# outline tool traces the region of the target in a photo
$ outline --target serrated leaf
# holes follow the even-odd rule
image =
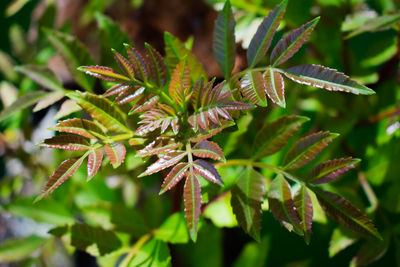
[[[318,17],[307,23],[283,37],[274,48],[271,54],[271,59],[270,61],[272,66],[276,66],[283,63],[294,55],[302,46],[308,38],[312,31],[313,31],[319,20],[319,17]]]
[[[61,149],[75,151],[81,151],[90,149],[90,143],[84,138],[80,136],[74,135],[59,135],[44,140],[40,145],[45,147]]]
[[[188,152],[176,150],[178,151],[171,151],[164,155],[161,155],[158,160],[147,168],[145,172],[138,176],[141,177],[155,173],[167,168],[176,164],[188,154],[186,153]]]
[[[315,193],[320,204],[324,210],[327,215],[342,225],[355,231],[367,236],[371,236],[376,238],[382,240],[382,238],[370,219],[365,215],[357,208],[352,205],[349,201],[342,197],[333,193],[322,190],[313,186],[309,188]]]
[[[285,76],[298,83],[325,89],[331,91],[340,91],[352,93],[358,95],[368,95],[375,94],[375,92],[369,88],[354,81],[344,74],[334,69],[331,69],[323,66],[315,65],[302,65],[294,67],[288,69],[283,72]]]
[[[279,26],[280,22],[284,15],[286,8],[287,4],[287,0],[285,0],[273,10],[269,12],[268,16],[264,18],[264,19],[258,28],[249,45],[247,52],[247,60],[250,68],[254,67],[265,55],[269,48],[276,31]]]
[[[289,231],[294,231],[300,235],[304,235],[301,227],[300,222],[292,196],[290,185],[282,175],[278,175],[271,183],[268,193],[268,198],[269,208],[276,220]]]
[[[140,80],[145,81],[149,78],[149,68],[145,55],[143,54],[134,47],[127,44],[123,44],[125,45],[127,54],[130,61],[134,68],[134,71],[136,75]]]
[[[20,97],[9,106],[1,111],[0,116],[0,122],[4,120],[13,114],[30,106],[42,99],[46,98],[49,94],[48,92],[40,91],[36,91],[34,92],[30,92]]]
[[[126,149],[124,145],[120,143],[113,143],[111,144],[107,144],[104,146],[104,150],[110,160],[111,163],[114,169],[120,166],[124,161],[126,153]]]
[[[257,71],[248,71],[242,78],[240,82],[240,85],[239,90],[244,97],[246,99],[252,103],[266,108],[267,104],[265,93],[266,93],[265,82],[262,73],[261,73]]]
[[[340,135],[328,132],[319,132],[307,136],[301,139],[290,149],[286,155],[283,163],[284,169],[288,169],[290,170],[299,168],[303,166],[312,160],[332,141]]]
[[[48,96],[43,99],[39,100],[33,109],[33,112],[36,112],[46,108],[58,101],[62,99],[64,96],[65,95],[64,92],[58,91],[55,92],[52,92],[47,95]]]
[[[171,116],[162,110],[154,108],[147,111],[139,117],[143,119],[137,123],[142,125],[136,129],[135,134],[139,136],[143,136],[159,128],[162,134],[171,126],[172,129],[175,135],[178,133],[180,127],[179,118],[176,116]]]
[[[199,175],[208,180],[212,182],[222,186],[224,184],[223,183],[220,176],[218,172],[212,164],[200,159],[198,159],[193,162],[193,169],[194,173]]]
[[[185,176],[186,172],[190,166],[188,163],[180,163],[176,165],[175,165],[166,177],[165,177],[159,194],[162,194],[167,191],[174,187],[181,179]]]
[[[329,182],[340,177],[342,174],[355,167],[355,165],[361,160],[352,158],[343,158],[337,159],[329,160],[318,165],[308,174],[307,182],[310,182],[314,184],[320,184]]]
[[[187,172],[186,179],[184,187],[184,196],[185,216],[187,223],[187,228],[188,226],[190,236],[193,242],[196,242],[197,238],[197,228],[200,215],[201,203],[201,191],[200,184],[195,174],[191,171]]]
[[[264,199],[265,189],[262,175],[258,172],[254,170],[251,166],[248,166],[241,174],[235,185],[231,191],[232,195],[231,200],[231,204],[236,218],[240,226],[251,236],[256,240],[260,242],[261,220],[262,211],[261,206]]]
[[[112,49],[112,51],[114,54],[114,59],[121,70],[129,79],[133,79],[135,74],[133,64],[124,57],[114,49]]]
[[[309,120],[307,117],[295,116],[282,116],[270,122],[265,123],[261,129],[257,134],[254,141],[252,153],[254,159],[258,159],[266,156],[271,155],[279,151],[286,144],[289,139],[300,127],[303,123]]]
[[[310,195],[307,191],[307,189],[304,185],[300,185],[302,186],[295,192],[293,200],[295,205],[297,214],[300,221],[300,227],[302,230],[304,238],[306,243],[309,244],[311,235],[312,222],[313,214],[313,208]]]
[[[96,150],[91,150],[88,157],[87,168],[87,181],[91,180],[96,174],[98,171],[102,163],[103,157],[103,151],[102,153],[101,149],[94,149]]]
[[[91,121],[84,119],[75,118],[73,119],[69,119],[62,121],[61,121],[54,127],[50,128],[50,129],[55,131],[69,133],[79,135],[87,138],[94,139],[100,138],[101,139],[105,139],[106,135],[101,127],[100,127],[95,123]]]
[[[213,127],[212,128],[205,131],[200,130],[196,135],[190,138],[190,141],[193,142],[200,142],[206,139],[208,139],[224,130],[224,129],[232,126],[235,125],[235,122],[231,121],[226,121],[219,125],[213,125]]]
[[[130,115],[144,112],[149,110],[156,106],[158,102],[159,98],[159,96],[153,95],[148,95],[139,100],[132,108],[129,112],[128,115]]]
[[[42,190],[41,194],[36,198],[34,202],[40,201],[42,199],[46,197],[50,194],[59,186],[74,174],[79,167],[82,163],[85,158],[87,157],[88,153],[85,153],[83,156],[79,157],[71,158],[64,161],[60,164],[50,177],[45,186]]]
[[[169,94],[169,95],[179,106],[183,106],[187,97],[189,93],[191,83],[190,82],[190,70],[186,62],[187,61],[181,61],[176,67],[171,77],[168,90]]]
[[[54,30],[48,29],[44,29],[43,31],[50,42],[57,50],[63,59],[66,64],[71,75],[78,84],[87,91],[92,91],[94,82],[94,80],[90,78],[81,72],[76,69],[83,64],[93,64],[94,62],[93,58],[89,53],[85,46],[84,46],[74,37]]]
[[[227,0],[223,8],[219,13],[217,19],[215,23],[213,37],[213,47],[214,55],[221,70],[226,80],[229,80],[230,76],[235,64],[236,51],[235,50],[235,22],[229,0]]]
[[[35,235],[31,235],[31,236],[20,238],[7,239],[0,244],[0,262],[5,263],[7,262],[20,261],[28,257],[39,248],[42,246],[46,239]]]
[[[224,161],[225,159],[223,152],[219,145],[215,143],[210,141],[205,140],[198,143],[192,148],[192,152],[194,156],[204,158],[208,158],[221,161]]]
[[[183,144],[179,143],[176,143],[174,139],[173,138],[169,139],[170,138],[157,137],[155,140],[150,143],[144,148],[136,152],[136,156],[141,157],[147,157],[149,156],[163,154],[180,147]]]
[[[21,65],[23,66],[19,66],[15,67],[15,71],[22,73],[30,78],[37,83],[45,88],[50,89],[56,91],[64,91],[61,80],[49,69],[47,67],[35,65]]]
[[[94,65],[96,66],[79,66],[78,70],[83,72],[86,74],[96,77],[96,78],[111,82],[120,82],[129,81],[131,80],[127,77],[113,70],[113,69],[109,67]]]
[[[167,79],[167,72],[164,60],[163,58],[157,50],[149,44],[145,42],[145,47],[147,51],[148,58],[151,63],[153,67],[150,69],[150,73],[153,78],[154,82],[159,86],[163,86],[165,83]]]
[[[116,106],[112,102],[106,98],[101,97],[93,94],[87,93],[81,93],[77,92],[75,93],[68,93],[67,96],[74,100],[96,120],[102,124],[111,131],[118,132],[130,132],[125,123],[125,119],[126,115]]]
[[[276,104],[284,108],[285,108],[286,105],[285,100],[285,84],[282,75],[274,70],[273,68],[269,68],[264,72],[263,76],[265,83],[265,90],[269,98]]]

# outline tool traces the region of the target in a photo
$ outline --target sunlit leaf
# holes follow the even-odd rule
[[[307,189],[303,184],[295,193],[293,199],[296,209],[296,211],[300,220],[300,226],[302,230],[304,238],[307,244],[309,244],[310,240],[312,224],[313,212],[313,208],[310,195],[307,191]]]
[[[240,85],[239,89],[244,98],[248,100],[253,104],[254,104],[265,107],[267,106],[266,95],[266,90],[265,86],[266,82],[264,80],[262,73],[257,71],[249,71],[242,78],[240,81]]]
[[[84,138],[80,136],[76,135],[59,135],[51,138],[45,139],[40,145],[45,147],[61,149],[75,151],[81,151],[90,149],[90,143]]]
[[[94,149],[96,150],[91,150],[88,157],[87,170],[87,179],[88,181],[94,177],[98,171],[101,165],[103,158],[103,153],[101,149]]]
[[[164,222],[156,231],[154,237],[159,240],[173,244],[177,244],[186,243],[189,241],[189,236],[188,231],[186,227],[184,213],[174,213],[164,221]]]
[[[271,68],[269,68],[264,72],[263,76],[265,83],[265,89],[268,96],[274,103],[282,107],[286,107],[285,98],[285,84],[282,75]]]
[[[84,72],[84,73],[95,77],[106,81],[115,82],[122,82],[131,80],[127,77],[117,72],[111,68],[109,67],[100,66],[96,65],[97,66],[80,66],[77,70]]]
[[[155,155],[163,154],[180,147],[183,144],[175,142],[174,138],[169,138],[157,137],[154,141],[150,142],[146,147],[136,152],[136,156],[143,157],[145,157]]]
[[[353,244],[358,241],[359,237],[357,234],[346,228],[340,226],[335,229],[332,234],[329,244],[329,257],[333,257],[340,252]]]
[[[172,151],[160,156],[158,160],[147,168],[145,172],[139,175],[138,177],[141,177],[149,175],[160,171],[176,164],[181,160],[187,155],[187,151],[180,151],[176,150],[178,151]]]
[[[209,129],[205,131],[200,129],[198,133],[196,133],[196,135],[190,138],[190,141],[193,142],[200,142],[206,139],[210,138],[215,135],[219,133],[224,130],[224,129],[232,126],[236,124],[232,121],[225,121],[220,125],[214,125]]]
[[[64,89],[61,80],[49,69],[43,66],[33,65],[24,65],[20,66],[16,66],[15,71],[20,72],[29,77],[36,82],[45,88],[50,89],[56,91],[63,91]]]
[[[0,262],[5,263],[7,262],[20,261],[28,257],[39,248],[41,247],[46,240],[45,238],[33,235],[21,238],[10,239],[3,241],[0,245]]]
[[[361,26],[354,30],[349,33],[345,38],[351,38],[361,34],[365,32],[373,32],[385,30],[397,24],[400,20],[400,16],[399,12],[394,14],[386,14],[378,17],[372,18],[367,19]]]
[[[198,143],[192,148],[192,152],[195,156],[203,158],[208,158],[221,161],[225,160],[225,158],[222,149],[216,143],[209,141],[205,140]]]
[[[176,67],[171,77],[168,90],[169,94],[169,95],[179,106],[183,106],[188,95],[190,88],[190,79],[191,75],[190,74],[190,70],[186,62],[187,61],[181,61]]]
[[[93,139],[98,139],[96,138],[105,139],[106,135],[101,127],[100,127],[95,123],[91,121],[84,119],[75,118],[73,119],[68,119],[63,121],[59,121],[57,125],[49,129],[55,131],[68,133],[75,134],[88,138]]]
[[[107,144],[104,146],[104,150],[110,160],[111,163],[114,169],[120,166],[124,161],[126,153],[126,149],[124,145],[120,143],[113,143],[111,144]]]
[[[33,109],[33,112],[36,112],[44,109],[55,103],[63,98],[65,94],[63,93],[65,92],[58,91],[57,92],[53,92],[48,94],[46,98],[39,100]]]
[[[174,187],[185,175],[190,166],[188,163],[180,163],[176,165],[175,165],[169,173],[164,179],[164,181],[162,185],[161,190],[159,194],[162,194],[167,191]]]
[[[355,165],[361,160],[352,158],[343,158],[339,159],[329,160],[318,165],[310,172],[308,176],[307,181],[315,184],[319,184],[326,183],[335,179],[336,179],[349,170],[355,167]]]
[[[135,255],[132,260],[128,262],[126,266],[131,267],[139,266],[148,267],[166,267],[170,266],[171,258],[168,245],[160,240],[155,239],[151,239],[142,247],[136,251]]]
[[[213,47],[214,55],[221,70],[225,78],[225,79],[229,80],[230,76],[235,64],[235,32],[234,34],[235,26],[235,21],[232,12],[231,6],[229,0],[227,0],[223,8],[219,13],[217,19],[215,23],[213,37]]]
[[[74,112],[80,111],[82,108],[74,101],[70,99],[66,99],[62,104],[59,110],[55,116],[54,119],[59,119],[63,117],[67,116]]]
[[[143,120],[137,123],[141,126],[136,129],[135,134],[139,136],[143,136],[159,128],[163,134],[170,126],[176,135],[179,131],[180,126],[178,116],[172,116],[160,109],[153,108],[147,111],[139,117]]]
[[[265,189],[262,175],[249,166],[241,173],[241,174],[235,185],[231,191],[232,195],[231,200],[233,211],[240,226],[251,236],[258,241],[260,240],[261,222],[261,218],[262,212],[261,205],[264,200]]]
[[[135,74],[133,64],[124,57],[114,49],[112,49],[112,51],[114,54],[114,58],[117,64],[121,70],[125,75],[131,79],[133,79]]]
[[[194,173],[199,175],[208,180],[214,183],[221,185],[223,185],[220,175],[212,164],[200,159],[198,159],[193,162],[193,169]]]
[[[201,191],[200,184],[195,174],[191,171],[188,171],[186,177],[184,188],[184,196],[185,216],[191,239],[196,243],[197,237],[197,228],[200,215],[201,203]]]
[[[276,66],[282,64],[294,55],[302,46],[308,38],[312,31],[313,31],[319,20],[319,16],[313,20],[307,23],[283,37],[274,48],[271,54],[271,59],[270,61],[272,66]]]

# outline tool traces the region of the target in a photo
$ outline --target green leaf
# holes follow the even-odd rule
[[[296,116],[292,115],[293,116],[284,116],[280,117],[273,121],[265,123],[261,129],[255,137],[255,140],[253,144],[253,152],[252,154],[254,159],[258,159],[266,156],[271,155],[277,152],[285,145],[289,139],[300,127],[303,123],[309,120],[307,117]]]
[[[244,98],[251,102],[253,104],[259,105],[260,106],[265,107],[267,106],[266,95],[265,97],[266,92],[265,83],[263,76],[261,72],[253,71],[249,71],[243,77],[240,82],[240,86],[239,89],[242,94],[243,94]]]
[[[283,163],[285,169],[295,169],[299,168],[303,166],[312,160],[332,141],[340,135],[338,134],[327,132],[319,132],[307,136],[299,140],[287,153]]]
[[[280,174],[271,182],[268,194],[268,198],[269,208],[276,220],[289,231],[295,231],[297,234],[302,235],[304,234],[301,227],[299,218],[296,212],[296,207],[292,197],[291,189],[289,184],[283,176]]]
[[[43,29],[46,36],[52,45],[56,48],[58,52],[61,56],[66,64],[71,75],[78,84],[87,91],[93,91],[94,80],[85,75],[76,69],[85,64],[91,65],[95,62],[92,57],[84,45],[79,42],[75,37],[54,30],[48,29]]]
[[[126,154],[126,149],[124,145],[120,143],[113,143],[111,144],[107,144],[104,146],[104,150],[110,160],[111,163],[114,169],[118,167],[124,162]]]
[[[137,238],[148,233],[150,229],[143,216],[137,209],[130,207],[125,206],[119,203],[112,203],[111,210],[111,222],[115,225],[115,230],[123,232],[128,233]]]
[[[161,226],[157,229],[155,233],[154,238],[162,241],[174,244],[186,243],[189,241],[189,237],[188,230],[185,223],[185,218],[183,213],[175,213],[167,218]]]
[[[271,53],[271,57],[270,61],[272,66],[276,66],[282,64],[290,58],[300,49],[316,26],[320,18],[318,17],[313,20],[305,24],[299,28],[293,31],[280,40]]]
[[[264,200],[265,189],[262,175],[258,172],[254,170],[251,166],[246,166],[248,167],[244,170],[231,191],[232,195],[231,200],[233,211],[240,226],[251,236],[256,240],[260,242],[261,220],[262,210],[261,205]]]
[[[384,239],[380,241],[372,240],[370,240],[364,243],[359,250],[357,254],[352,260],[350,266],[350,267],[367,266],[383,257],[386,253],[389,247],[390,242],[390,238],[387,234]]]
[[[352,205],[349,201],[340,196],[330,192],[324,191],[314,186],[309,188],[315,193],[320,204],[324,210],[327,215],[338,222],[342,225],[362,234],[367,236],[374,237],[378,239],[382,240],[382,238],[370,219],[365,215],[357,208]]]
[[[166,177],[165,177],[159,194],[162,194],[167,191],[174,187],[181,179],[185,176],[186,172],[190,166],[188,163],[180,163],[176,165],[175,165]]]
[[[45,88],[56,91],[64,91],[61,80],[49,69],[47,67],[35,65],[21,65],[23,66],[19,66],[15,67],[15,71],[22,73],[30,78],[37,83]]]
[[[269,98],[276,104],[284,108],[285,108],[286,105],[285,100],[285,84],[282,75],[274,70],[273,68],[269,68],[263,73],[263,77],[265,82],[265,90]]]
[[[213,37],[213,47],[214,55],[221,70],[226,80],[229,80],[230,76],[235,64],[235,32],[234,34],[235,26],[235,21],[232,12],[231,6],[229,0],[227,0],[223,8],[219,13],[217,19],[215,23]]]
[[[176,66],[181,61],[187,56],[188,64],[191,71],[191,78],[193,83],[197,82],[200,78],[207,78],[207,75],[202,65],[189,49],[188,50],[180,40],[169,33],[165,31],[164,36],[166,59],[167,67],[170,73],[172,73]]]
[[[308,174],[307,182],[310,182],[314,184],[320,184],[329,182],[341,176],[342,174],[355,167],[355,165],[361,160],[357,159],[351,158],[343,158],[339,159],[329,160],[318,165]]]
[[[201,203],[201,191],[200,184],[191,167],[190,171],[187,173],[184,188],[184,195],[185,216],[187,223],[187,227],[189,230],[190,237],[194,243],[197,239],[197,228],[200,215]]]
[[[332,234],[331,239],[329,243],[329,257],[331,258],[343,250],[355,243],[359,238],[356,233],[355,233],[348,229],[340,226],[335,229]]]
[[[283,17],[286,10],[287,0],[284,0],[273,10],[269,12],[268,16],[264,18],[264,19],[258,28],[249,45],[247,52],[247,60],[250,68],[254,67],[265,55],[269,48],[276,31],[279,26],[280,22]]]
[[[80,136],[74,135],[59,135],[44,140],[40,145],[45,147],[61,149],[73,151],[81,151],[90,149],[90,143],[84,138]]]
[[[91,150],[88,157],[87,168],[87,181],[91,180],[96,174],[101,166],[103,158],[103,153],[101,149],[94,149],[96,150]]]
[[[145,245],[138,250],[132,260],[128,263],[128,267],[140,266],[145,267],[165,267],[170,266],[171,258],[169,249],[166,243],[155,239],[151,239],[153,240],[148,241]]]
[[[307,193],[307,188],[303,185],[301,185],[301,186],[295,193],[293,200],[294,200],[294,204],[296,208],[296,211],[300,220],[300,226],[302,230],[304,238],[307,244],[309,244],[311,235],[312,222],[313,216],[313,208],[311,198],[308,192]]]
[[[305,84],[311,86],[325,89],[331,91],[341,91],[351,93],[358,95],[367,95],[376,94],[373,90],[352,80],[344,74],[334,69],[331,69],[323,66],[315,65],[302,65],[293,67],[283,71],[284,75],[294,81],[301,84]]]
[[[40,247],[41,247],[46,240],[44,238],[32,235],[24,238],[9,239],[5,241],[0,244],[0,262],[7,262],[20,261],[27,258]]]
[[[354,37],[361,34],[365,32],[371,32],[380,31],[388,29],[397,24],[400,20],[400,14],[398,13],[396,14],[388,14],[374,18],[371,18],[365,21],[361,26],[356,29],[352,31],[346,36],[345,37],[346,39]]]
[[[90,226],[86,224],[77,224],[72,225],[71,230],[71,245],[81,250],[85,251],[94,256],[104,255],[112,252],[120,248],[122,244],[118,237],[114,234],[116,233],[102,229],[104,228]]]
[[[83,93],[77,92],[75,93],[68,93],[67,96],[74,100],[96,120],[102,124],[111,131],[118,132],[130,132],[126,125],[125,121],[126,115],[115,105],[108,99],[103,97],[88,93]]]
[[[46,98],[49,94],[48,92],[40,91],[36,91],[34,92],[30,92],[20,97],[14,102],[9,106],[1,111],[0,116],[0,122],[4,120],[13,114],[30,106],[42,99]]]
[[[52,130],[67,133],[76,134],[87,138],[94,139],[100,138],[101,139],[105,139],[107,138],[102,128],[95,123],[91,121],[84,119],[75,118],[73,119],[69,119],[62,121],[58,122],[58,124],[54,127],[48,129]]]
[[[64,161],[60,164],[50,177],[45,186],[42,190],[42,193],[36,198],[34,202],[40,201],[41,200],[46,197],[50,194],[59,186],[74,174],[88,154],[88,152],[83,155],[83,156],[79,157],[71,158]]]

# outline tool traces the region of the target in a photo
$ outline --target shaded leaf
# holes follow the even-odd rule
[[[315,65],[302,65],[294,67],[288,69],[283,72],[285,76],[298,83],[305,84],[311,86],[325,89],[331,91],[340,91],[352,93],[358,95],[358,94],[367,95],[375,94],[375,92],[367,87],[358,83],[342,73],[337,71],[338,70],[328,68],[323,66]]]
[[[320,189],[315,187],[309,188],[315,193],[319,202],[326,213],[330,217],[335,220],[342,225],[362,234],[367,236],[371,236],[376,238],[382,240],[382,238],[373,224],[372,221],[357,208],[352,205],[349,201],[340,196],[330,192],[324,191]]]
[[[252,154],[254,159],[256,159],[271,155],[277,152],[285,145],[289,139],[300,127],[303,123],[309,120],[307,117],[296,116],[292,115],[293,116],[282,116],[270,122],[266,122],[256,135],[253,145]]]
[[[214,183],[218,184],[222,186],[224,184],[223,183],[219,174],[213,165],[204,160],[198,159],[193,162],[193,172]]]
[[[252,103],[266,108],[267,104],[265,93],[266,93],[265,82],[263,76],[260,72],[256,71],[250,71],[246,73],[246,74],[241,80],[239,90],[244,97],[246,99]]]
[[[79,66],[78,70],[83,72],[86,74],[96,77],[96,78],[111,82],[122,82],[131,80],[127,77],[115,71],[111,68],[109,67],[101,66],[95,65],[97,66]]]
[[[399,12],[394,14],[388,14],[366,20],[361,26],[354,30],[349,33],[345,38],[351,38],[356,36],[365,32],[373,32],[380,31],[388,29],[393,26],[400,21],[400,16]]]
[[[165,177],[159,194],[162,194],[167,191],[174,187],[181,179],[185,176],[186,172],[190,166],[188,163],[180,163],[176,165],[175,165],[166,177]]]
[[[127,44],[124,44],[130,61],[134,68],[134,71],[136,75],[140,80],[145,81],[149,78],[149,67],[147,63],[148,63],[146,59],[145,55],[140,52],[134,47]]]
[[[145,42],[145,49],[146,47],[148,57],[150,62],[153,67],[150,69],[150,73],[153,78],[154,82],[159,86],[163,86],[165,83],[167,79],[167,71],[165,63],[163,58],[157,50],[149,44]]]
[[[120,166],[124,161],[126,153],[126,149],[124,145],[120,143],[113,143],[111,144],[107,144],[104,146],[104,150],[110,160],[111,163],[114,169]]]
[[[147,225],[143,216],[136,208],[128,207],[120,203],[112,203],[111,210],[111,221],[115,227],[115,230],[131,234],[133,237],[138,238],[148,233],[150,229],[148,223]]]
[[[269,98],[276,104],[284,108],[286,106],[285,99],[285,84],[282,75],[271,68],[269,68],[264,72],[263,76],[265,83],[265,90]]]
[[[320,18],[318,17],[307,23],[283,37],[274,48],[271,54],[271,59],[270,61],[272,66],[276,66],[281,64],[290,58],[300,49],[316,26]]]
[[[264,18],[264,19],[258,28],[249,45],[247,52],[247,60],[250,68],[254,67],[266,54],[270,46],[272,40],[276,31],[279,26],[280,22],[284,15],[286,8],[287,4],[287,0],[284,0],[273,10],[269,12],[268,16]]]
[[[91,121],[84,119],[75,118],[73,119],[69,119],[62,121],[61,121],[54,127],[49,129],[55,131],[68,133],[75,134],[88,138],[93,139],[98,139],[96,138],[105,139],[106,135],[101,127],[100,127],[95,123]]]
[[[102,153],[101,149],[94,149],[96,150],[91,150],[88,157],[87,170],[87,181],[88,181],[95,176],[99,169],[102,163],[103,157],[103,151]]]
[[[363,244],[359,250],[357,254],[352,260],[350,265],[351,267],[366,266],[378,260],[384,256],[389,248],[390,240],[388,236],[387,236],[383,239],[385,240],[378,241],[374,240],[368,241]]]
[[[27,237],[21,238],[10,239],[6,240],[0,244],[0,262],[6,263],[7,262],[20,261],[28,257],[40,247],[42,246],[46,239],[35,235],[32,235]]]
[[[197,227],[200,215],[201,203],[201,191],[200,184],[195,174],[191,171],[187,172],[186,179],[184,187],[184,195],[185,217],[187,222],[187,226],[189,230],[190,238],[191,236],[192,241],[196,242],[197,238]]]
[[[56,91],[58,92],[53,92],[48,94],[44,99],[39,100],[33,109],[33,112],[36,112],[46,108],[58,101],[62,99],[64,96],[64,92]]]
[[[304,238],[307,244],[309,244],[311,235],[312,222],[313,216],[313,208],[310,195],[307,191],[307,189],[303,184],[295,193],[293,199],[297,214],[300,221],[300,227],[302,230]]]
[[[81,109],[81,107],[74,101],[70,99],[68,99],[64,101],[59,110],[55,116],[54,119],[59,119],[63,117],[67,116],[74,112],[80,111]]]
[[[158,160],[147,168],[145,172],[139,175],[138,177],[141,177],[156,173],[160,171],[176,164],[181,160],[187,155],[187,151],[182,151],[176,150],[178,151],[172,151],[160,156]]]
[[[261,205],[264,200],[265,189],[263,181],[263,176],[252,168],[251,166],[248,166],[242,173],[231,191],[232,195],[231,200],[233,211],[240,226],[251,236],[258,241],[260,240],[261,222],[261,218],[262,212]]]
[[[346,228],[339,226],[341,227],[338,227],[333,231],[329,245],[329,257],[333,257],[340,252],[353,244],[358,241],[359,237],[357,234]]]
[[[332,141],[340,135],[328,132],[319,132],[307,136],[299,140],[288,152],[285,157],[283,164],[285,169],[295,169],[299,168],[303,166],[312,160]]]
[[[189,240],[189,236],[188,231],[185,224],[185,218],[183,213],[174,213],[164,221],[164,222],[156,231],[154,237],[159,240],[173,244],[178,244],[187,243]]]
[[[56,91],[63,91],[64,89],[61,80],[49,69],[47,67],[35,65],[21,65],[23,66],[19,66],[15,67],[15,71],[22,73],[30,78],[34,81],[39,84],[45,88],[50,89]]]
[[[133,64],[124,57],[114,49],[112,49],[112,51],[114,54],[114,58],[117,64],[121,70],[129,79],[129,80],[134,78],[135,75],[134,68]]]
[[[351,158],[345,158],[329,160],[318,165],[311,171],[308,175],[307,181],[316,184],[320,184],[329,182],[340,177],[342,174],[355,167],[355,165],[361,160],[357,159]]]
[[[225,159],[222,149],[216,143],[209,141],[205,140],[198,143],[192,148],[192,152],[194,156],[204,158],[208,158],[221,161],[224,161]]]

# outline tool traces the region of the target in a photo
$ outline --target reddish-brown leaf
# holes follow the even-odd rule
[[[125,158],[126,153],[126,149],[125,146],[120,143],[114,143],[110,144],[106,144],[104,147],[105,152],[109,158],[112,165],[115,168],[119,167],[123,162]]]
[[[355,167],[355,165],[361,160],[357,159],[351,158],[343,158],[339,159],[329,160],[318,165],[310,172],[308,176],[307,181],[315,184],[320,184],[329,182],[340,177],[342,174]]]
[[[200,215],[201,207],[201,191],[200,184],[195,174],[191,171],[189,171],[186,176],[186,180],[184,188],[184,197],[185,213],[185,217],[187,221],[187,227],[188,227],[191,239],[195,242],[197,238],[197,227]]]
[[[178,163],[180,164],[175,165],[169,173],[165,178],[163,182],[161,190],[159,194],[162,194],[167,191],[174,187],[181,179],[185,176],[186,172],[190,166],[188,163]]]
[[[172,151],[160,156],[158,160],[147,168],[146,171],[139,175],[138,177],[141,177],[149,175],[160,171],[176,164],[181,160],[187,155],[187,151],[182,151],[178,150],[176,151]]]
[[[53,128],[49,128],[52,130],[56,130],[54,131],[69,133],[78,135],[92,139],[96,139],[98,138],[102,139],[106,138],[106,135],[101,127],[100,127],[95,123],[91,121],[84,119],[74,118],[76,119],[70,119],[62,121],[61,121]]]
[[[43,143],[39,144],[42,146],[67,150],[76,151],[81,151],[90,149],[90,143],[84,138],[80,136],[74,135],[58,135],[60,136],[55,136],[51,138],[45,139]]]
[[[143,157],[147,157],[149,156],[163,154],[175,149],[181,146],[182,145],[181,143],[177,143],[173,138],[157,137],[156,138],[156,139],[148,144],[146,147],[136,152],[136,156]]]
[[[99,66],[98,65],[94,66],[82,66],[77,69],[84,72],[87,74],[106,81],[115,82],[122,82],[131,80],[127,77],[115,71],[111,68],[103,66]]]
[[[313,213],[313,208],[310,195],[308,194],[307,189],[303,184],[295,193],[294,198],[294,202],[298,216],[300,220],[300,226],[303,232],[303,235],[305,240],[308,245],[310,241]]]
[[[285,91],[284,93],[285,86],[283,78],[281,74],[275,71],[271,68],[270,68],[265,71],[263,75],[265,82],[265,89],[268,96],[274,103],[282,107],[285,107],[286,103],[285,102]]]
[[[114,58],[119,67],[129,78],[133,79],[135,74],[134,72],[134,68],[133,64],[124,57],[119,53],[116,50],[112,49],[112,51],[114,54]]]
[[[101,149],[94,149],[96,150],[91,150],[88,157],[87,168],[87,181],[91,180],[96,174],[98,171],[101,165],[103,158],[103,153]]]
[[[199,159],[193,162],[193,169],[194,173],[199,175],[208,180],[214,183],[218,184],[222,186],[224,184],[223,183],[219,174],[213,165],[203,160]]]
[[[192,152],[195,156],[203,158],[208,158],[221,161],[226,159],[225,158],[222,149],[216,143],[209,141],[205,140],[198,143],[192,148]]]

